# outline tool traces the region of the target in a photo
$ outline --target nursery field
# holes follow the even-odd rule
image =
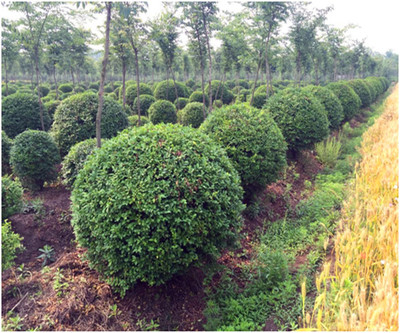
[[[63,3],[13,2],[0,4],[9,17],[2,20],[2,94],[1,99],[2,145],[1,327],[7,331],[201,331],[398,330],[398,56],[389,50],[384,56],[367,48],[364,42],[347,40],[348,27],[341,29],[328,25],[327,17],[334,8],[317,9],[303,2],[241,2],[241,12],[226,12],[218,2],[166,2],[157,17],[147,16],[147,2]],[[81,26],[86,18],[104,18],[104,30],[93,32]],[[286,34],[278,29],[284,24],[289,25]]]

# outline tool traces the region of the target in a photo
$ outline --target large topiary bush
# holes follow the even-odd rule
[[[40,92],[40,96],[42,97],[46,97],[49,93],[50,92],[50,88],[46,85],[39,85]],[[37,89],[36,87],[34,91],[35,93],[36,95],[37,93]]]
[[[191,126],[194,128],[198,128],[204,120],[203,109],[203,103],[196,102],[192,102],[192,103],[187,104],[183,109],[178,112],[178,118],[180,123],[187,126]]]
[[[89,92],[74,95],[63,101],[58,107],[55,113],[53,125],[51,130],[63,156],[65,156],[73,145],[84,140],[95,137],[95,124],[98,107],[98,95]],[[127,116],[118,102],[108,97],[104,97],[101,125],[101,132],[102,138],[109,138],[116,135],[120,131],[128,126]]]
[[[347,81],[347,83],[356,93],[359,97],[361,101],[361,107],[367,107],[371,104],[372,100],[371,92],[364,80],[358,79],[355,80]]]
[[[14,87],[9,85],[7,90],[5,85],[3,86],[2,87],[2,96],[5,97],[13,94],[17,92],[17,88]],[[8,89],[8,93],[7,95],[7,91]]]
[[[1,236],[2,240],[1,244],[2,250],[2,270],[3,272],[14,265],[14,260],[16,257],[18,252],[23,250],[24,248],[21,242],[23,238],[18,234],[13,232],[11,226],[11,222],[5,221],[2,225]]]
[[[264,92],[260,93],[256,93],[254,94],[252,106],[258,108],[258,109],[262,109],[266,102],[267,98],[267,94]],[[249,95],[248,94],[247,99],[250,103],[251,97],[251,95]]]
[[[170,101],[164,100],[158,100],[149,107],[148,113],[150,121],[154,124],[163,123],[176,123],[177,119],[176,109],[174,105]]]
[[[57,165],[60,161],[60,156],[58,148],[53,139],[47,132],[32,130],[27,130],[16,137],[10,153],[10,163],[14,173],[19,177],[23,186],[33,190],[42,189],[44,182],[54,181],[57,177],[56,163]]]
[[[212,100],[220,99],[225,104],[229,104],[233,101],[234,97],[233,92],[229,91],[225,84],[218,80],[214,80],[211,82],[212,96]],[[207,97],[209,94],[209,85],[207,85],[205,90]]]
[[[2,164],[1,162],[2,168],[2,175],[9,173],[11,171],[9,163],[10,156],[10,152],[13,142],[2,129],[1,149],[2,151]]]
[[[141,115],[143,115],[147,116],[148,114],[148,110],[152,103],[154,103],[156,100],[154,96],[150,95],[140,95],[140,103]],[[136,97],[133,104],[133,111],[136,115],[138,112],[138,106],[137,108],[138,102]]]
[[[154,285],[163,284],[175,274],[183,271],[193,264],[200,264],[202,255],[218,254],[219,250],[232,242],[240,225],[240,214],[243,209],[240,179],[223,149],[200,131],[179,125],[161,124],[129,129],[109,141],[91,155],[78,176],[71,196],[73,216],[72,223],[78,242],[87,249],[89,263],[103,275],[110,284],[123,294],[139,280]]]
[[[133,126],[135,127],[139,126],[139,119],[138,115],[133,115],[128,117],[129,126]],[[141,116],[141,122],[140,126],[143,126],[149,123],[151,123],[150,122],[149,118],[145,116]]]
[[[135,101],[137,97],[137,87],[136,83],[133,83],[127,86],[126,87],[125,95],[126,97],[126,102],[133,110],[135,106]],[[149,85],[148,85],[144,83],[140,83],[139,88],[139,96],[144,95],[148,95],[153,96],[153,94],[152,90]],[[120,90],[118,95],[120,100],[122,101],[122,87],[119,87]]]
[[[10,216],[17,213],[21,210],[22,206],[22,200],[23,190],[21,185],[18,180],[13,181],[9,176],[3,176],[2,179],[2,220],[6,219]]]
[[[201,91],[195,91],[190,95],[189,99],[189,103],[196,102],[203,103],[203,95]],[[205,99],[205,105],[208,106],[209,106],[209,99],[208,94],[206,94],[204,95]]]
[[[41,129],[40,112],[38,97],[32,94],[18,93],[5,97],[2,101],[2,128],[10,138],[13,138],[27,129]],[[47,111],[43,107],[43,118],[46,131],[49,128],[51,121]]]
[[[326,110],[329,122],[329,127],[332,129],[338,129],[341,123],[344,118],[343,108],[340,101],[336,95],[329,89],[324,87],[318,86],[310,85],[302,89],[312,93],[319,100]]]
[[[383,87],[379,79],[375,77],[368,77],[363,81],[368,84],[369,84],[371,90],[371,94],[373,94],[372,99],[372,101],[375,101],[383,91]]]
[[[173,80],[166,80],[158,83],[155,89],[154,94],[155,98],[159,100],[167,100],[171,102],[173,102],[176,100],[176,96],[174,84]],[[189,98],[189,92],[188,87],[186,87],[183,83],[176,81],[176,82],[178,97],[182,97]]]
[[[323,140],[329,133],[329,122],[326,111],[317,98],[310,92],[305,91],[298,88],[287,88],[270,97],[267,102],[265,108],[270,112],[280,129],[288,145],[289,149],[296,151],[309,147],[313,143]]]
[[[340,101],[343,108],[344,120],[347,121],[351,119],[358,113],[361,106],[361,101],[360,99],[353,89],[344,82],[334,82],[327,85],[326,87],[333,91]]]
[[[73,85],[69,83],[64,83],[66,84],[62,84],[58,86],[58,90],[59,90],[63,93],[68,93],[73,91]]]
[[[178,99],[174,101],[174,105],[176,106],[177,110],[181,110],[189,103],[189,99],[188,98],[180,97]]]
[[[224,147],[234,166],[239,173],[241,177],[242,184],[246,191],[259,189],[276,180],[280,171],[282,171],[286,163],[286,154],[287,146],[280,130],[269,113],[241,104],[234,105],[215,110],[210,114],[202,125],[201,129]]]
[[[62,101],[57,100],[53,100],[53,101],[46,102],[44,105],[51,119],[52,120],[53,120],[55,112],[57,108],[61,102]]]
[[[78,143],[71,147],[70,151],[64,158],[62,162],[62,168],[61,172],[63,177],[63,182],[67,187],[71,188],[73,185],[79,172],[83,167],[88,157],[97,147],[96,143],[96,139],[88,139]]]

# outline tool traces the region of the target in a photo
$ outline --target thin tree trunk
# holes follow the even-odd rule
[[[126,81],[126,63],[124,60],[122,63],[122,97],[123,105],[124,109],[126,105],[126,85],[125,87]]]
[[[209,62],[209,112],[212,112],[212,91],[211,87],[212,87],[211,83],[212,79],[212,62],[210,45],[208,32],[206,20],[203,12],[203,20],[204,28],[206,39],[207,47]]]
[[[73,88],[75,91],[75,80],[74,73],[72,68],[72,66],[70,70],[73,84]]]
[[[3,59],[5,59],[4,62],[5,77],[6,91],[6,96],[8,96],[8,78],[7,63],[6,58]]]
[[[38,98],[40,113],[40,117],[41,127],[43,131],[45,131],[44,120],[43,107],[41,99],[41,94],[39,84],[39,66],[38,61],[39,63],[38,54],[38,50],[36,47],[34,52],[35,56],[35,62],[36,80],[36,84],[37,88]]]
[[[54,65],[54,69],[53,74],[55,86],[56,94],[56,98],[58,101],[59,97],[58,90],[58,85],[56,77],[56,68]]]
[[[178,93],[175,77],[174,72],[172,68],[172,66],[171,64],[170,71],[172,75],[174,85],[175,93],[177,104],[177,108],[178,110],[180,109],[179,100],[178,102],[179,96],[178,98]]]
[[[101,146],[101,121],[104,97],[104,87],[106,75],[107,65],[109,55],[110,31],[111,13],[112,3],[107,1],[106,6],[107,13],[106,24],[105,49],[102,65],[102,70],[101,75],[99,92],[98,97],[99,95],[98,111],[96,117],[96,135],[97,147],[100,148]]]
[[[134,48],[135,58],[136,76],[137,94],[137,100],[138,118],[138,126],[141,126],[141,115],[140,96],[140,80],[138,55],[138,51],[136,47]]]
[[[335,56],[334,61],[334,65],[333,78],[334,83],[337,79],[337,59]]]
[[[256,76],[252,90],[252,92],[250,102],[250,106],[252,105],[256,88],[256,87],[258,80],[260,69],[261,68],[262,54],[260,54],[258,63],[257,64],[257,69]]]
[[[204,78],[204,64],[202,59],[201,61],[201,79],[202,85],[203,103],[203,116],[205,120],[206,118],[205,103],[205,95]],[[211,91],[212,94],[212,88],[213,87],[209,86],[209,90]]]

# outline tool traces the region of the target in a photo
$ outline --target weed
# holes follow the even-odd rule
[[[69,287],[69,283],[62,281],[66,278],[65,277],[62,273],[62,269],[60,269],[58,268],[54,276],[53,289],[57,292],[57,296],[60,297],[64,294],[65,290]]]
[[[3,330],[8,331],[21,331],[23,326],[22,319],[18,314],[12,317],[10,317],[14,314],[12,312],[8,312],[6,318],[5,324],[2,328]]]
[[[121,314],[122,312],[119,310],[118,309],[117,304],[114,304],[109,306],[110,312],[108,316],[108,318],[115,317]]]
[[[42,249],[39,249],[40,253],[41,252],[43,253],[36,258],[43,259],[42,265],[42,269],[46,265],[48,261],[55,261],[54,254],[54,249],[50,246],[46,244]]]
[[[321,163],[327,167],[332,168],[335,166],[338,159],[340,155],[342,146],[341,141],[341,135],[337,138],[332,136],[325,140],[321,142],[315,144],[315,150],[317,154],[317,158]]]

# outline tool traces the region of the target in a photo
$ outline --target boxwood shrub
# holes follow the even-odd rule
[[[137,97],[137,87],[136,83],[129,84],[131,85],[126,86],[125,97],[126,95],[126,102],[133,110],[134,108],[134,104]],[[153,94],[152,90],[149,85],[148,85],[144,83],[140,83],[139,88],[139,95],[148,95],[153,96]],[[122,101],[122,87],[120,87],[119,95],[118,95],[120,100]]]
[[[10,152],[13,142],[2,129],[1,147],[2,157],[2,163],[1,161],[2,169],[2,175],[9,173],[11,171],[9,163],[10,156]]]
[[[66,84],[61,84],[58,86],[58,90],[59,90],[63,93],[68,93],[73,91],[73,85],[69,83],[64,83]]]
[[[14,265],[14,261],[16,257],[18,252],[23,250],[24,248],[21,242],[23,238],[18,234],[13,232],[11,226],[11,222],[6,220],[2,225],[1,233],[2,259],[2,271],[6,270]]]
[[[352,88],[343,81],[341,82],[335,82],[329,83],[326,87],[333,91],[340,101],[343,108],[344,116],[344,120],[347,121],[351,119],[358,113],[362,103],[359,97]]]
[[[129,126],[135,126],[135,127],[139,126],[139,122],[138,115],[133,115],[128,117]],[[149,118],[145,116],[141,116],[141,126],[143,126],[149,123],[151,123],[150,122]]]
[[[2,87],[2,96],[5,97],[13,94],[17,92],[17,89],[14,87],[9,85],[8,88],[8,94],[7,96],[6,89],[5,85],[3,86]]]
[[[2,179],[2,220],[6,219],[10,216],[17,213],[21,211],[22,205],[22,201],[23,189],[18,179],[14,181],[8,176],[4,176]]]
[[[65,156],[73,145],[84,140],[95,137],[95,123],[98,106],[98,95],[87,91],[86,93],[76,94],[63,101],[58,107],[55,113],[53,125],[51,130],[58,145],[62,156]],[[109,138],[116,135],[120,131],[128,126],[127,116],[123,110],[122,106],[116,101],[108,97],[104,97],[101,126],[101,132],[102,138]]]
[[[156,102],[151,105],[148,111],[149,118],[150,120],[153,124],[164,123],[176,123],[177,119],[176,109],[174,105],[170,101],[164,100],[157,100]]]
[[[373,96],[372,100],[375,101],[383,91],[383,88],[381,83],[379,79],[375,77],[367,77],[367,78],[363,80],[368,84],[369,84],[372,89],[371,92],[373,95]]]
[[[254,94],[252,106],[259,109],[262,109],[265,104],[267,100],[267,94],[264,92],[259,92],[261,93],[256,93]],[[251,97],[251,95],[248,95],[247,99],[250,103]]]
[[[40,96],[42,97],[46,97],[50,91],[50,88],[48,86],[44,85],[39,85],[40,92]],[[36,95],[37,93],[37,89],[36,87],[34,91],[35,93]]]
[[[356,80],[347,81],[347,83],[356,93],[359,97],[361,101],[361,107],[367,107],[371,104],[372,100],[371,92],[364,80],[358,79],[354,79]]]
[[[173,80],[166,80],[158,83],[155,89],[154,94],[155,98],[158,100],[167,100],[173,103],[176,99],[175,89]],[[178,97],[182,97],[189,98],[189,92],[188,87],[184,86],[186,85],[180,82],[176,81]]]
[[[96,139],[88,139],[78,143],[72,146],[68,154],[63,158],[61,171],[63,179],[63,182],[67,187],[72,188],[73,184],[74,183],[79,172],[82,169],[85,162],[89,155],[97,148]]]
[[[225,104],[229,104],[233,101],[234,97],[233,93],[229,90],[225,84],[218,80],[211,81],[212,96],[212,100],[220,99]],[[207,97],[209,94],[209,85],[207,85],[205,90]]]
[[[203,103],[203,95],[201,91],[195,91],[190,95],[189,100],[190,103],[195,102]],[[205,104],[208,108],[209,104],[209,98],[208,94],[205,94]]]
[[[50,117],[51,121],[53,120],[55,112],[58,106],[60,105],[61,101],[57,100],[54,100],[44,103],[44,105]]]
[[[218,255],[219,250],[234,242],[241,222],[240,215],[243,209],[240,179],[223,149],[200,131],[180,125],[160,124],[156,126],[150,124],[145,126],[126,130],[106,143],[90,156],[76,179],[72,193],[72,223],[78,242],[86,248],[90,265],[99,271],[110,285],[122,294],[138,281],[146,282],[151,285],[162,285],[174,275],[184,271],[193,264],[200,264],[203,255]]]
[[[246,191],[255,191],[276,180],[280,171],[286,166],[286,154],[287,146],[280,130],[270,114],[264,111],[241,104],[236,104],[214,110],[207,118],[200,128],[202,130],[225,148],[234,166],[240,175],[242,184]]]
[[[156,100],[154,96],[150,95],[140,95],[141,116],[142,115],[148,116],[148,110],[152,103],[154,103]],[[138,106],[137,96],[134,100],[133,107],[132,109],[134,114],[137,114],[138,112],[137,104]]]
[[[96,91],[98,91],[100,86],[101,85],[97,82],[93,82],[89,84],[88,89],[92,89]]]
[[[41,129],[40,112],[38,97],[32,94],[22,93],[17,93],[6,97],[2,101],[2,128],[10,138],[13,138],[27,129]],[[43,118],[46,131],[49,129],[51,121],[47,111],[43,107]]]
[[[203,103],[195,102],[191,102],[193,103],[188,103],[183,109],[178,112],[178,118],[180,123],[187,126],[191,126],[194,128],[198,128],[204,120],[203,109]]]
[[[60,163],[60,156],[58,148],[52,137],[46,132],[34,130],[27,130],[16,137],[10,153],[10,163],[14,173],[16,174],[21,181],[22,185],[32,190],[37,190],[42,188],[44,183],[54,181],[57,177],[56,164]]]
[[[329,89],[324,87],[318,86],[310,85],[302,89],[304,89],[312,93],[319,100],[326,110],[329,122],[329,127],[332,129],[337,129],[340,125],[344,118],[343,108],[340,101],[336,95]]]
[[[175,100],[174,104],[177,110],[180,110],[184,108],[189,102],[189,98],[181,97],[180,97],[176,100]]]
[[[288,145],[289,149],[296,151],[306,148],[316,142],[323,140],[329,133],[329,122],[326,111],[320,102],[311,92],[305,91],[299,88],[287,88],[270,97],[264,107],[269,111],[279,127]]]

